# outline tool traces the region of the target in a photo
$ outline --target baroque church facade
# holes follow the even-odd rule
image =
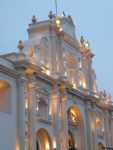
[[[0,149],[3,150],[106,150],[113,150],[113,108],[111,96],[104,91],[98,91],[96,84],[96,75],[94,70],[92,67],[92,60],[94,56],[92,52],[88,41],[82,37],[79,41],[76,36],[76,27],[70,15],[68,16],[56,17],[50,12],[48,20],[38,21],[34,15],[32,21],[28,28],[28,40],[24,42],[20,41],[18,45],[19,52],[1,55],[0,58],[0,134]]]

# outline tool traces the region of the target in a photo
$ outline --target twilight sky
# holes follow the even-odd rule
[[[58,4],[59,12],[65,11],[66,14],[70,14],[72,16],[76,26],[76,33],[78,37],[78,38],[82,35],[87,38],[90,42],[93,53],[96,55],[93,62],[93,65],[96,71],[97,77],[97,82],[98,88],[102,89],[106,89],[108,91],[113,95],[113,40],[113,0],[58,0]],[[48,13],[51,10],[55,11],[54,10],[54,0],[0,0],[0,54],[7,53],[14,51],[17,51],[17,44],[20,39],[22,40],[26,40],[27,38],[27,33],[26,29],[31,21],[32,14],[37,16],[39,20],[47,19]]]

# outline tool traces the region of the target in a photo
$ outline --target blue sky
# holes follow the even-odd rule
[[[75,22],[76,28],[76,33],[79,39],[80,35],[82,35],[88,39],[90,41],[92,50],[95,55],[94,62],[93,60],[93,65],[96,71],[97,77],[97,83],[99,88],[101,89],[105,89],[111,93],[113,96],[113,40],[113,0],[58,0],[58,6],[59,12],[65,11],[66,14],[70,14]],[[17,46],[18,40],[25,40],[28,38],[26,29],[27,29],[29,23],[30,23],[32,15],[36,15],[39,21],[40,20],[47,19],[48,14],[49,10],[54,10],[54,0],[0,0],[0,54],[2,54],[8,52],[17,51]]]

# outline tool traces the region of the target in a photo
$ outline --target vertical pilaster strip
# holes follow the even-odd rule
[[[88,150],[96,150],[96,117],[94,108],[92,107],[90,103],[87,103],[86,110],[85,115],[86,113],[86,117],[87,131],[87,140]]]
[[[108,119],[108,114],[106,110],[105,113],[105,119],[104,117],[105,121],[105,135],[106,147],[109,147],[109,132],[108,128],[109,130]]]
[[[65,83],[61,83],[60,90],[60,107],[61,121],[61,150],[67,150],[68,148],[68,132],[67,119],[66,104],[67,100],[67,96],[65,87]]]
[[[112,115],[113,115],[111,111],[111,116],[110,115],[111,119],[111,132],[110,130],[111,134],[111,145],[113,148],[113,116]]]
[[[90,107],[88,103],[87,106],[85,108],[86,121],[87,131],[87,144],[88,150],[92,150],[91,147],[91,131],[90,118]]]
[[[54,83],[53,88],[51,95],[51,108],[52,120],[52,124],[53,136],[53,140],[57,142],[56,143],[57,147],[55,147],[59,150],[60,150],[60,140],[59,136],[60,138],[59,132],[60,134],[59,129],[59,93],[57,84],[55,84]]]
[[[25,150],[25,92],[24,94],[25,90],[26,82],[21,78],[17,80],[17,94],[18,98],[17,105],[17,115],[18,119],[17,121],[18,135],[17,134],[19,143],[20,150]]]
[[[27,79],[27,91],[28,97],[27,95],[28,101],[28,120],[27,124],[28,128],[28,150],[34,150],[32,149],[33,143],[33,125],[32,127],[33,119],[33,111],[32,113],[33,109],[32,111],[33,107],[32,109],[33,105],[32,107],[33,95],[33,85],[32,80],[34,71],[30,68],[28,68],[25,70],[25,74]]]

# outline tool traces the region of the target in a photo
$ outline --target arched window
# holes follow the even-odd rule
[[[38,110],[36,107],[37,113],[37,114],[40,118],[46,120],[44,119],[48,119],[48,112],[49,114],[48,104],[46,100],[42,98],[40,98],[37,104]]]
[[[48,65],[49,61],[49,49],[48,45],[49,47],[48,43],[48,39],[45,37],[44,36],[41,40],[40,45],[41,50],[40,55],[40,57],[41,61],[40,59],[41,64],[46,65]]]
[[[76,109],[72,108],[71,107],[68,111],[68,120],[69,122],[74,124],[77,125],[80,123],[80,118],[79,113]]]
[[[10,112],[11,108],[11,89],[10,85],[7,81],[3,80],[0,80],[0,111],[5,112]]]
[[[86,80],[83,72],[80,72],[79,75],[79,86],[83,88],[87,88]]]
[[[76,106],[72,106],[68,108],[67,112],[68,126],[68,130],[72,132],[70,133],[69,131],[69,150],[71,150],[84,149],[85,143],[84,127],[83,118],[81,113],[78,107]],[[78,136],[79,135],[81,136]]]
[[[71,52],[65,51],[63,52],[63,56],[64,70],[64,75],[67,77],[68,81],[72,84],[76,84],[75,75],[76,77],[76,67],[77,65],[76,58],[75,58],[73,53]]]
[[[96,124],[97,136],[102,137],[104,136],[104,118],[101,116],[97,116],[96,119]]]
[[[48,133],[45,129],[42,128],[38,130],[36,136],[36,150],[51,150],[52,145],[51,140],[51,139]]]

